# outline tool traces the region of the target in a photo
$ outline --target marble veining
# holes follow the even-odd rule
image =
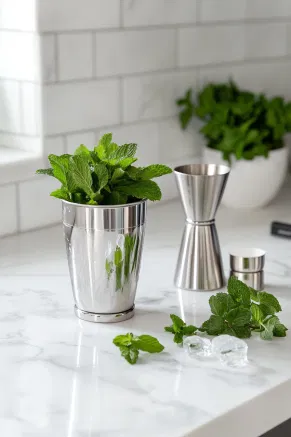
[[[211,292],[197,293],[176,290],[173,285],[174,272],[183,225],[183,215],[179,202],[174,202],[149,209],[142,268],[136,302],[135,318],[119,324],[101,325],[78,320],[73,313],[73,300],[61,228],[57,227],[3,239],[0,244],[0,431],[6,437],[215,437],[225,435],[227,429],[233,437],[256,437],[291,416],[290,404],[291,386],[291,334],[286,338],[265,343],[256,337],[248,340],[250,364],[247,368],[232,370],[225,368],[216,360],[192,360],[172,342],[172,336],[162,331],[172,311],[179,314],[190,323],[199,324],[209,316],[208,301]],[[276,294],[283,306],[282,321],[291,329],[291,242],[269,236],[269,224],[274,219],[290,222],[291,209],[283,198],[264,210],[248,213],[221,209],[218,214],[217,224],[227,274],[229,265],[227,247],[234,245],[261,247],[267,251],[266,272],[266,289]],[[157,355],[142,355],[137,365],[131,366],[122,359],[112,342],[114,335],[127,332],[155,334],[166,347],[165,352]]]

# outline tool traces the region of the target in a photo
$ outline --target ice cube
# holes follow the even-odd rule
[[[220,335],[212,340],[212,350],[213,354],[217,356],[223,364],[228,366],[235,367],[241,367],[246,365],[248,361],[247,356],[248,346],[246,342],[240,339],[233,336],[227,335]]]
[[[192,358],[199,357],[207,357],[211,355],[212,353],[212,345],[210,340],[196,335],[192,335],[194,336],[185,337],[187,338],[183,341],[183,346],[185,350]]]

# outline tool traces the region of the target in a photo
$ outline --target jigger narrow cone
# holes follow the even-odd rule
[[[190,165],[185,165],[175,168],[175,174],[177,183],[186,217],[186,221],[177,264],[175,276],[175,284],[178,288],[194,290],[215,290],[221,288],[225,285],[225,280],[218,237],[215,224],[215,215],[218,208],[226,185],[230,170],[228,166],[209,164],[194,164]]]

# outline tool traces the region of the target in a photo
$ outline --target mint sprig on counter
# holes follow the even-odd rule
[[[116,336],[113,340],[114,345],[119,347],[121,354],[129,363],[133,365],[137,362],[139,355],[139,351],[142,351],[150,353],[159,353],[163,351],[164,347],[156,338],[149,335],[144,335],[136,336],[131,333]]]
[[[174,342],[182,344],[184,335],[193,335],[198,331],[205,332],[209,335],[217,336],[222,334],[226,334],[241,338],[249,338],[253,331],[260,333],[260,337],[264,340],[270,340],[274,337],[286,337],[287,327],[281,323],[276,313],[282,310],[280,304],[275,296],[264,291],[259,292],[246,285],[235,277],[231,277],[228,282],[227,291],[229,293],[220,292],[210,297],[209,302],[210,308],[212,313],[209,319],[204,322],[199,329],[191,325],[187,326],[184,321],[175,315],[171,314],[173,325],[169,327],[165,327],[165,330],[174,334]]]
[[[173,341],[178,344],[184,343],[183,342],[184,335],[185,336],[189,336],[194,335],[198,328],[193,325],[186,325],[186,324],[181,318],[174,314],[171,314],[170,317],[172,321],[173,322],[171,326],[167,326],[163,329],[167,332],[174,334],[174,336]]]
[[[61,184],[60,188],[52,192],[51,196],[75,203],[91,205],[112,205],[132,203],[141,199],[148,199],[152,201],[160,200],[162,195],[158,183],[150,180],[173,172],[170,168],[161,164],[156,164],[145,167],[137,167],[133,165],[137,160],[135,156],[138,145],[131,143],[119,146],[112,141],[112,134],[108,133],[102,136],[97,146],[91,151],[84,145],[80,145],[76,150],[74,155],[66,154],[58,156],[52,154],[48,156],[51,168],[37,170],[36,174],[44,174],[55,177]]]

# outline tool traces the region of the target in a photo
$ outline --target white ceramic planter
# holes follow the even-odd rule
[[[250,161],[244,160],[239,160],[232,159],[231,170],[228,182],[222,200],[222,204],[231,208],[258,208],[266,205],[276,196],[284,181],[287,173],[288,165],[288,147],[283,148],[271,151],[268,158],[258,157]],[[206,163],[223,164],[227,164],[222,158],[222,153],[218,151],[205,147],[202,160]]]

